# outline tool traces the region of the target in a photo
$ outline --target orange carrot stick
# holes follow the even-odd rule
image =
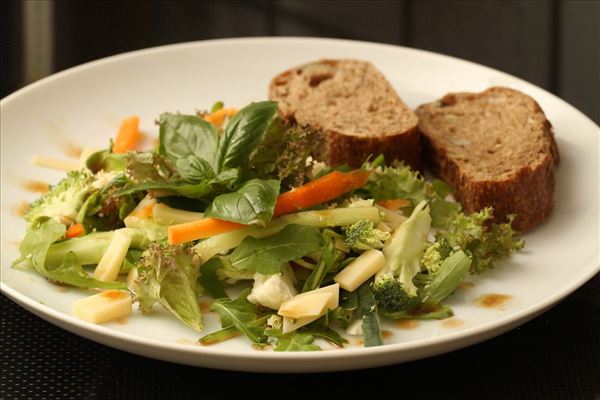
[[[411,205],[410,201],[409,200],[398,198],[400,199],[396,199],[382,200],[377,202],[377,205],[378,204],[385,208],[396,211],[400,209],[401,208]]]
[[[233,108],[222,108],[214,112],[206,115],[204,117],[205,120],[213,125],[218,127],[222,125],[226,116],[231,117],[236,114],[238,110]]]
[[[246,225],[228,221],[221,220],[214,218],[205,218],[200,220],[179,224],[169,226],[168,231],[168,240],[169,244],[179,244],[212,236],[245,227]]]
[[[352,190],[362,187],[366,182],[370,174],[369,171],[356,170],[348,173],[338,171],[334,171],[328,174],[295,189],[284,193],[279,196],[275,207],[274,216],[277,216],[297,211],[301,209],[317,205],[334,199]]]
[[[73,238],[81,235],[85,232],[85,228],[84,227],[81,223],[76,223],[78,224],[73,224],[69,226],[66,232],[66,237],[69,238]]]
[[[274,217],[296,211],[332,200],[349,191],[362,187],[366,182],[371,172],[357,170],[347,173],[335,171],[288,192],[279,195],[274,212]],[[170,244],[179,244],[208,237],[246,227],[246,225],[208,217],[201,220],[169,226],[168,231],[168,240]]]
[[[139,128],[139,117],[133,116],[123,120],[121,124],[113,145],[113,149],[112,149],[114,153],[125,153],[129,151],[134,150],[139,140],[140,136],[138,128]]]

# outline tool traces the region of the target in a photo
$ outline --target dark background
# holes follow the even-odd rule
[[[596,122],[600,122],[600,1],[357,1],[145,1],[41,1],[13,2],[1,2],[2,18],[2,97],[24,85],[51,73],[95,59],[131,50],[178,42],[217,38],[248,36],[315,36],[344,38],[397,44],[451,55],[487,65],[527,80],[556,94],[585,113]]]
[[[277,1],[222,1],[218,2],[144,1],[99,2],[59,1],[55,2],[1,2],[1,97],[35,80],[65,68],[121,52],[177,42],[239,36],[317,36],[356,39],[403,45],[452,55],[487,65],[528,80],[558,95],[600,123],[600,2],[570,1],[421,1],[417,2],[367,1]],[[67,333],[35,317],[0,295],[1,366],[0,398],[66,398],[89,399],[162,398],[239,398],[324,397],[349,398],[370,396],[404,398],[434,398],[600,399],[600,281],[598,277],[544,315],[498,338],[450,354],[396,366],[361,371],[330,374],[292,375],[242,374],[181,366],[152,360],[114,350]]]

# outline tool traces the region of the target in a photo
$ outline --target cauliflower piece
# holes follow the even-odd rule
[[[291,299],[296,296],[297,292],[294,285],[295,281],[295,277],[292,269],[287,263],[283,266],[281,274],[264,275],[259,273],[255,273],[254,278],[254,284],[251,292],[247,299],[249,302],[276,310],[278,310],[282,303]]]

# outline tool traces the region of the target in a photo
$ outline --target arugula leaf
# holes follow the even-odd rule
[[[30,257],[34,269],[41,275],[45,276],[45,269],[44,264],[50,245],[60,239],[64,238],[66,231],[66,227],[52,219],[47,217],[42,217],[35,220],[22,241],[19,246],[20,254],[20,258],[13,263],[13,265],[17,264],[22,261]]]
[[[197,283],[199,271],[199,266],[194,260],[193,253],[190,246],[173,246],[163,242],[153,244],[144,252],[138,266],[139,275],[137,281],[136,299],[139,303],[140,310],[144,312],[150,312],[154,304],[158,302],[187,325],[198,331],[203,328],[203,319],[198,302]]]
[[[206,335],[200,338],[199,342],[204,345],[210,345],[218,343],[243,335],[243,334],[234,324],[219,330]],[[265,325],[269,317],[269,315],[256,319],[248,324],[254,327],[261,327]]]
[[[206,161],[213,171],[217,172],[221,168],[217,168],[215,156],[217,154],[218,140],[217,133],[213,126],[201,118],[191,115],[185,115],[166,113],[160,116],[159,122],[160,126],[159,137],[159,153],[165,155],[176,165],[179,159],[187,159],[191,156],[194,159],[202,159]]]
[[[52,270],[45,270],[44,276],[49,279],[63,284],[67,284],[76,287],[90,289],[94,288],[105,289],[116,289],[127,290],[127,286],[122,282],[107,282],[98,280],[89,275],[82,267],[78,260],[77,256],[74,252],[70,251],[65,256],[63,263],[59,267]]]
[[[256,306],[248,301],[247,298],[251,289],[245,289],[237,299],[216,299],[211,305],[210,309],[219,313],[222,327],[226,328],[233,325],[254,343],[264,343],[267,338],[264,332],[264,328],[251,325],[257,318],[257,313]]]
[[[318,351],[322,349],[319,346],[312,344],[316,338],[314,336],[308,333],[303,333],[297,332],[290,336],[283,336],[278,339],[276,347],[275,346],[274,351]]]
[[[248,225],[255,225],[264,226],[271,220],[279,192],[279,181],[275,180],[269,180],[265,181],[257,179],[253,179],[244,183],[237,191],[220,195],[215,198],[211,204],[205,211],[206,216],[240,223]]]
[[[218,269],[224,267],[219,257],[213,257],[202,265],[200,269],[200,276],[198,280],[199,283],[208,294],[215,299],[228,297],[224,289],[222,282],[218,279],[217,272]]]
[[[383,342],[379,317],[377,311],[377,305],[371,289],[371,283],[374,279],[371,279],[361,285],[358,290],[360,312],[362,316],[362,326],[364,334],[364,346],[369,347],[383,345]]]
[[[229,258],[232,267],[238,270],[248,270],[267,275],[281,272],[281,265],[285,262],[293,260],[319,250],[323,244],[323,237],[317,228],[301,225],[289,224],[277,234],[261,239],[256,239],[250,236],[245,238],[242,242],[233,252]]]
[[[271,121],[275,117],[277,110],[277,103],[272,101],[264,101],[250,104],[239,111],[229,122],[218,145],[215,169],[218,172],[231,168],[241,167],[247,162],[251,154],[261,142]]]
[[[410,310],[404,310],[392,312],[385,312],[386,317],[394,320],[403,319],[416,319],[420,320],[441,319],[452,317],[454,315],[453,310],[449,307],[444,305],[438,304],[424,303]]]
[[[335,248],[334,241],[335,237],[326,233],[323,234],[324,238],[325,246],[323,247],[319,261],[315,268],[311,272],[304,284],[302,291],[303,292],[311,291],[320,287],[326,274],[335,269],[341,258],[341,252]]]

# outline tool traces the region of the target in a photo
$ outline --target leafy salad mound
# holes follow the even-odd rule
[[[363,337],[365,346],[383,345],[379,319],[442,319],[454,314],[443,302],[468,274],[481,274],[524,244],[512,229],[510,220],[502,224],[491,224],[492,208],[469,215],[462,214],[460,204],[446,200],[452,189],[440,181],[428,181],[398,161],[386,166],[382,157],[364,161],[362,169],[334,168],[315,161],[323,144],[318,134],[301,127],[288,125],[278,118],[276,102],[255,102],[217,122],[214,116],[222,105],[217,105],[211,114],[189,115],[166,113],[159,116],[159,143],[155,151],[114,151],[113,145],[88,157],[85,168],[71,172],[46,194],[32,204],[25,216],[28,229],[13,267],[33,270],[53,282],[86,289],[127,290],[142,313],[151,313],[157,302],[195,331],[203,330],[203,317],[198,300],[204,295],[213,299],[209,309],[219,314],[222,328],[198,339],[203,344],[212,344],[243,335],[257,346],[272,345],[275,351],[320,351],[316,338],[340,347],[347,343],[344,333]],[[237,299],[227,295],[233,285],[243,288]]]

